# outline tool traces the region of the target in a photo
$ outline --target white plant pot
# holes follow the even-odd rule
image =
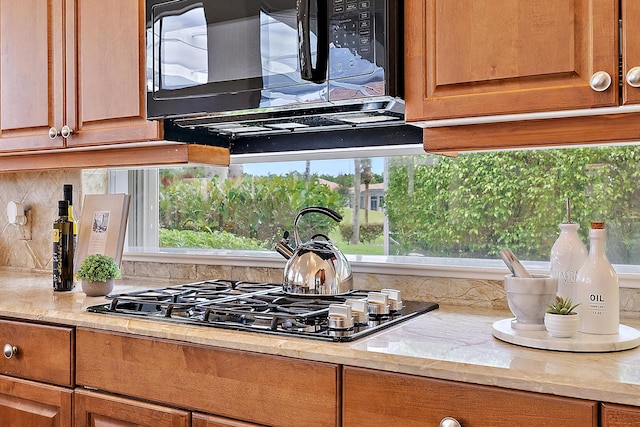
[[[580,319],[578,314],[564,315],[559,314],[545,313],[544,319],[544,323],[547,330],[552,336],[560,338],[568,338],[573,336],[577,333],[580,326]]]

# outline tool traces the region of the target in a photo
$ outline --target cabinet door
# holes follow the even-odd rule
[[[622,63],[622,77],[624,81],[622,87],[622,102],[625,104],[635,104],[640,103],[640,87],[634,87],[627,83],[626,78],[627,74],[631,70],[635,68],[636,78],[640,71],[640,3],[636,0],[622,0],[621,4],[622,8]]]
[[[282,427],[294,425],[314,427],[339,425],[339,383],[340,369],[337,365],[242,351],[188,344],[167,340],[76,328],[76,384],[142,399],[257,424]]]
[[[64,102],[63,70],[64,54],[62,34],[63,20],[62,0],[0,0],[0,151],[63,147],[62,139],[52,140],[48,137],[49,127],[63,124]]]
[[[148,403],[136,401],[100,393],[77,389],[74,396],[75,422],[75,427],[129,427],[133,426],[142,427],[189,427],[191,423],[190,413],[185,411]]]
[[[343,426],[383,425],[388,426],[438,426],[444,417],[454,417],[464,427],[558,426],[558,420],[571,420],[570,424],[577,426],[597,426],[598,422],[596,402],[483,386],[473,385],[349,367],[345,367],[343,378]]]
[[[618,0],[582,0],[568,1],[546,0],[471,0],[462,2],[439,0],[406,0],[405,5],[405,56],[406,116],[408,121],[428,120],[610,106],[618,104]],[[590,77],[597,71],[606,71],[613,81],[607,90],[599,92],[590,88]]]
[[[601,405],[601,427],[621,427],[636,426],[640,425],[640,408],[636,407],[613,404],[606,403]]]
[[[35,427],[72,427],[72,390],[59,387],[41,384],[29,381],[0,376],[0,425],[7,427],[20,427],[24,426]]]
[[[66,78],[67,111],[66,124],[73,130],[73,135],[67,139],[67,146],[91,145],[121,142],[144,141],[158,139],[159,127],[157,122],[146,121],[146,77],[144,22],[145,0],[77,0],[67,1],[66,12],[67,67]]]

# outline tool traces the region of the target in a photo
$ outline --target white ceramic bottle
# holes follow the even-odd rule
[[[576,301],[576,280],[578,271],[582,266],[586,260],[588,252],[586,247],[580,238],[577,232],[579,225],[571,221],[570,199],[567,199],[567,217],[565,222],[558,224],[561,232],[558,238],[551,249],[550,258],[550,276],[558,278],[558,284],[557,295],[566,298]]]
[[[590,232],[590,244],[588,258],[578,272],[576,284],[577,300],[580,304],[577,310],[580,316],[580,331],[584,333],[597,334],[619,334],[619,288],[617,274],[608,260],[605,253],[605,241],[606,233],[603,222],[592,222]]]

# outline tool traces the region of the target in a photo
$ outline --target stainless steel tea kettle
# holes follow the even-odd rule
[[[295,250],[289,244],[289,233],[285,232],[283,239],[276,245],[275,249],[288,260],[284,270],[283,290],[288,293],[310,295],[335,295],[347,293],[353,289],[353,280],[350,264],[342,252],[323,234],[315,234],[309,242],[301,243],[298,228],[298,223],[301,217],[312,212],[321,213],[326,215],[338,222],[342,221],[342,216],[333,210],[323,207],[307,207],[298,213],[293,223]]]

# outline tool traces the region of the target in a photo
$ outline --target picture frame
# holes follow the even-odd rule
[[[100,194],[84,195],[82,209],[78,226],[77,246],[74,258],[74,273],[77,271],[83,259],[92,254],[101,254],[111,256],[120,267],[124,248],[130,201],[130,195],[120,193],[118,194]]]

